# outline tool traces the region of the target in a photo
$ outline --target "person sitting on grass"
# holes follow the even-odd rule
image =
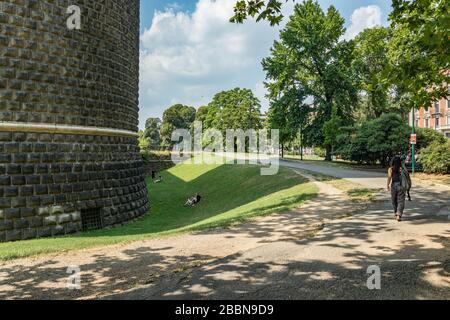
[[[197,193],[195,196],[188,198],[188,199],[184,205],[184,206],[191,207],[192,207],[199,203],[202,197],[201,196],[201,195]]]

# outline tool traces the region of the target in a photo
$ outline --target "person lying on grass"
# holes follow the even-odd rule
[[[184,206],[191,207],[192,207],[199,203],[201,199],[201,195],[197,193],[195,196],[188,198],[188,199],[184,205]]]

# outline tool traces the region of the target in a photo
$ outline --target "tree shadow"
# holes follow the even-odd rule
[[[358,225],[345,223],[337,226],[336,231],[324,232],[321,237],[304,239],[299,242],[288,242],[283,245],[260,247],[250,251],[229,256],[181,275],[167,275],[160,283],[130,290],[125,293],[105,296],[106,299],[323,299],[450,299],[450,248],[447,241],[440,237],[428,236],[435,244],[443,247],[438,249],[432,249],[424,246],[413,239],[396,249],[374,246],[366,252],[357,249],[354,245],[342,243],[329,244],[325,242],[338,238],[343,234],[366,239],[370,247],[370,241]],[[311,242],[320,242],[325,248],[321,259],[296,259],[292,252],[300,252],[311,246]],[[367,279],[371,276],[367,272],[368,266],[377,265],[381,270],[381,290],[368,290]],[[332,259],[333,251],[337,246],[346,249],[343,255]],[[272,250],[270,259],[262,253]],[[374,225],[372,229],[377,229],[381,225]],[[285,260],[283,256],[291,257]]]
[[[68,277],[66,265],[57,257],[24,265],[13,263],[0,266],[0,299],[78,299],[93,298],[116,299],[450,299],[450,234],[448,218],[436,215],[439,209],[447,205],[450,198],[446,192],[439,193],[417,188],[413,196],[413,202],[407,202],[404,222],[408,227],[408,232],[400,242],[388,239],[399,234],[387,194],[383,201],[371,204],[361,212],[357,211],[351,218],[334,220],[311,228],[312,223],[344,214],[355,205],[339,206],[342,199],[332,196],[322,196],[323,201],[328,205],[323,209],[323,215],[309,215],[301,209],[282,213],[256,221],[251,221],[234,228],[198,232],[199,235],[219,233],[231,244],[234,238],[246,235],[257,239],[257,244],[250,249],[219,258],[213,254],[193,253],[169,255],[172,246],[153,247],[137,244],[135,249],[116,249],[121,253],[116,255],[98,254],[78,264],[82,272],[81,279],[82,290],[68,290],[65,285]],[[377,265],[381,270],[381,290],[368,290],[367,285],[367,267]],[[377,236],[383,238],[383,245],[377,240]],[[331,213],[328,207],[336,208]],[[72,264],[78,263],[75,256]],[[293,200],[287,199],[285,205]]]
[[[316,218],[302,215],[302,212],[288,212],[268,217],[267,221],[249,222],[235,228],[210,231],[220,233],[229,241],[245,233],[257,238],[259,244],[250,249],[220,258],[214,255],[193,253],[170,255],[171,246],[150,247],[142,245],[132,249],[119,249],[120,255],[97,254],[92,256],[88,262],[80,263],[82,290],[70,290],[65,287],[67,280],[67,267],[57,257],[27,266],[14,264],[2,266],[0,274],[0,299],[78,299],[93,298],[116,299],[419,299],[450,299],[450,230],[432,235],[433,229],[421,228],[422,236],[429,242],[426,246],[412,235],[391,247],[387,238],[382,246],[373,237],[381,232],[381,237],[394,235],[398,224],[389,211],[389,202],[377,203],[347,219],[332,220],[312,236],[308,236],[308,229],[304,228]],[[408,208],[413,219],[404,221],[412,231],[424,224],[448,226],[448,220],[430,213],[414,212],[428,205],[431,212],[443,205],[428,195],[417,195],[414,199],[426,202]],[[381,290],[369,290],[366,285],[368,277],[367,268],[375,264],[381,268]],[[285,221],[288,227],[280,229],[280,222]],[[76,256],[73,263],[77,264]]]
[[[151,283],[157,280],[161,274],[176,272],[176,268],[188,268],[191,264],[202,263],[206,261],[210,261],[213,257],[206,255],[195,254],[188,256],[167,256],[161,253],[172,248],[161,248],[157,249],[144,247],[128,250],[122,250],[120,258],[110,256],[102,254],[92,256],[89,262],[77,264],[77,260],[72,263],[80,269],[81,290],[72,290],[68,288],[69,278],[68,265],[62,265],[58,257],[28,266],[2,266],[0,274],[0,299],[42,299],[49,300],[94,298],[100,293],[108,292],[113,293],[121,292],[124,288],[131,288]]]

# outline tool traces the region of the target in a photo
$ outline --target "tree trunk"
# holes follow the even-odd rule
[[[284,158],[284,145],[282,142],[281,147],[281,158]]]
[[[300,151],[301,161],[303,161],[303,131],[301,126],[300,133]]]
[[[331,146],[327,146],[326,148],[326,152],[325,161],[332,161],[332,150]]]

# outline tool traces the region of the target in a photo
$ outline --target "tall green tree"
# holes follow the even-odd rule
[[[338,145],[337,136],[341,133],[341,129],[343,126],[343,122],[341,118],[337,115],[336,110],[337,109],[333,108],[333,112],[331,118],[326,122],[325,123],[323,128],[324,140],[324,146],[327,148],[331,148],[333,151]]]
[[[160,132],[163,145],[172,145],[173,143],[171,140],[172,132],[177,129],[191,129],[195,119],[196,111],[195,107],[191,107],[180,104],[177,104],[172,106],[165,111],[163,115],[163,119]]]
[[[448,95],[447,87],[442,85],[448,81],[450,65],[450,40],[449,36],[450,16],[450,2],[443,0],[422,0],[418,1],[402,0],[392,0],[393,10],[390,15],[391,26],[393,34],[389,44],[389,55],[392,66],[391,81],[398,86],[399,90],[411,108],[429,107],[432,101],[435,101]]]
[[[147,139],[149,145],[152,146],[159,146],[161,142],[161,134],[160,136],[161,124],[162,124],[161,119],[157,118],[148,118],[146,121],[145,125],[145,129],[143,133],[143,138]]]
[[[377,27],[364,30],[355,38],[354,60],[352,64],[360,92],[360,100],[362,103],[362,112],[367,118],[378,117],[382,114],[390,111],[389,89],[390,85],[386,79],[386,75],[389,69],[388,49],[389,33],[389,29],[384,27]]]
[[[289,89],[277,98],[272,100],[267,116],[268,127],[271,129],[279,129],[279,137],[281,146],[282,156],[284,156],[284,146],[288,143],[299,138],[299,135],[303,135],[301,131],[305,125],[309,114],[309,106],[303,103],[304,95],[293,86],[290,91]]]
[[[212,100],[208,105],[208,111],[205,118],[204,129],[213,128],[220,130],[224,133],[228,129],[241,129],[245,130],[249,129],[253,129],[257,130],[262,128],[261,115],[260,109],[261,109],[260,101],[254,95],[251,90],[247,89],[236,88],[231,90],[221,92],[215,95]]]
[[[281,94],[284,88],[294,86],[306,96],[313,97],[314,105],[312,109],[313,115],[305,129],[305,137],[310,144],[319,145],[324,145],[323,125],[332,117],[333,105],[336,109],[336,113],[345,123],[352,120],[352,111],[357,102],[357,89],[351,68],[353,56],[353,43],[341,39],[345,31],[344,20],[335,7],[331,6],[324,12],[317,1],[307,0],[295,6],[294,12],[286,26],[280,33],[280,41],[275,41],[271,51],[271,56],[264,59],[262,63],[268,80],[268,87],[271,97]],[[326,160],[331,161],[331,146],[326,146]]]

